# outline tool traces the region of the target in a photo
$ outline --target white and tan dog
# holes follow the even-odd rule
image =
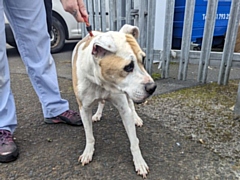
[[[133,102],[138,103],[144,102],[156,89],[156,85],[151,77],[144,68],[143,61],[145,54],[139,46],[135,38],[139,36],[139,31],[136,26],[124,25],[119,32],[110,31],[105,33],[97,32],[93,32],[94,37],[87,36],[78,43],[73,51],[72,60],[73,85],[85,131],[86,139],[86,145],[83,154],[79,157],[79,161],[81,161],[82,165],[88,164],[93,158],[95,140],[93,135],[92,120],[99,120],[100,116],[96,117],[92,116],[92,109],[95,104],[106,100],[111,102],[118,109],[128,136],[130,141],[130,147],[133,157],[135,168],[138,174],[146,177],[149,169],[141,154],[139,146],[139,141],[136,135],[134,120],[137,125],[141,126],[142,122],[135,111]],[[102,111],[103,106],[98,110]]]

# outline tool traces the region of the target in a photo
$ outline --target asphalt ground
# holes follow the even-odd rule
[[[77,162],[79,156],[83,152],[85,145],[85,136],[83,127],[75,127],[62,124],[56,125],[48,125],[43,122],[43,117],[39,101],[30,83],[24,67],[15,49],[9,48],[8,51],[11,74],[11,84],[16,103],[18,120],[18,128],[14,134],[16,143],[20,150],[20,156],[15,162],[4,164],[0,164],[0,169],[1,179],[95,179],[143,179],[135,173],[129,146],[129,141],[117,110],[109,103],[105,107],[102,120],[93,125],[96,142],[95,151],[92,162],[89,165],[83,166]],[[139,115],[144,121],[144,127],[137,127],[137,134],[140,141],[140,146],[143,156],[150,168],[150,172],[147,178],[153,180],[176,180],[180,179],[184,180],[197,179],[238,179],[238,174],[233,170],[230,162],[208,149],[203,147],[201,143],[187,139],[163,125],[160,119],[141,113],[144,111],[137,111]],[[55,54],[54,59],[63,58],[59,61],[55,60],[59,77],[59,83],[62,97],[69,100],[71,109],[78,111],[78,107],[73,92],[71,78],[71,72],[70,54]],[[198,84],[195,79],[184,81],[179,81],[174,78],[156,80],[158,87],[154,95],[169,93],[180,89],[194,86]],[[145,104],[142,108],[146,110],[153,107]]]

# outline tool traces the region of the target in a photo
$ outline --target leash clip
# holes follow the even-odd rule
[[[92,27],[89,23],[87,18],[85,17],[83,17],[84,21],[86,25],[86,28],[90,36],[93,37],[92,28]]]

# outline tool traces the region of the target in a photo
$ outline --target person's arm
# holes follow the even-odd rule
[[[64,10],[72,14],[78,22],[84,22],[83,16],[84,18],[85,16],[88,20],[88,14],[84,4],[83,0],[61,0]]]

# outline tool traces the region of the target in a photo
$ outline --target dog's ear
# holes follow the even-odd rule
[[[126,33],[124,34],[129,34],[133,35],[133,36],[136,40],[139,36],[140,32],[139,33],[139,28],[137,26],[133,26],[128,24],[125,24],[120,30],[119,32]]]
[[[105,33],[100,35],[95,39],[95,42],[93,43],[92,54],[96,57],[102,57],[107,53],[109,52],[114,53],[117,51],[117,48],[114,41],[112,36],[110,35],[112,34]]]

